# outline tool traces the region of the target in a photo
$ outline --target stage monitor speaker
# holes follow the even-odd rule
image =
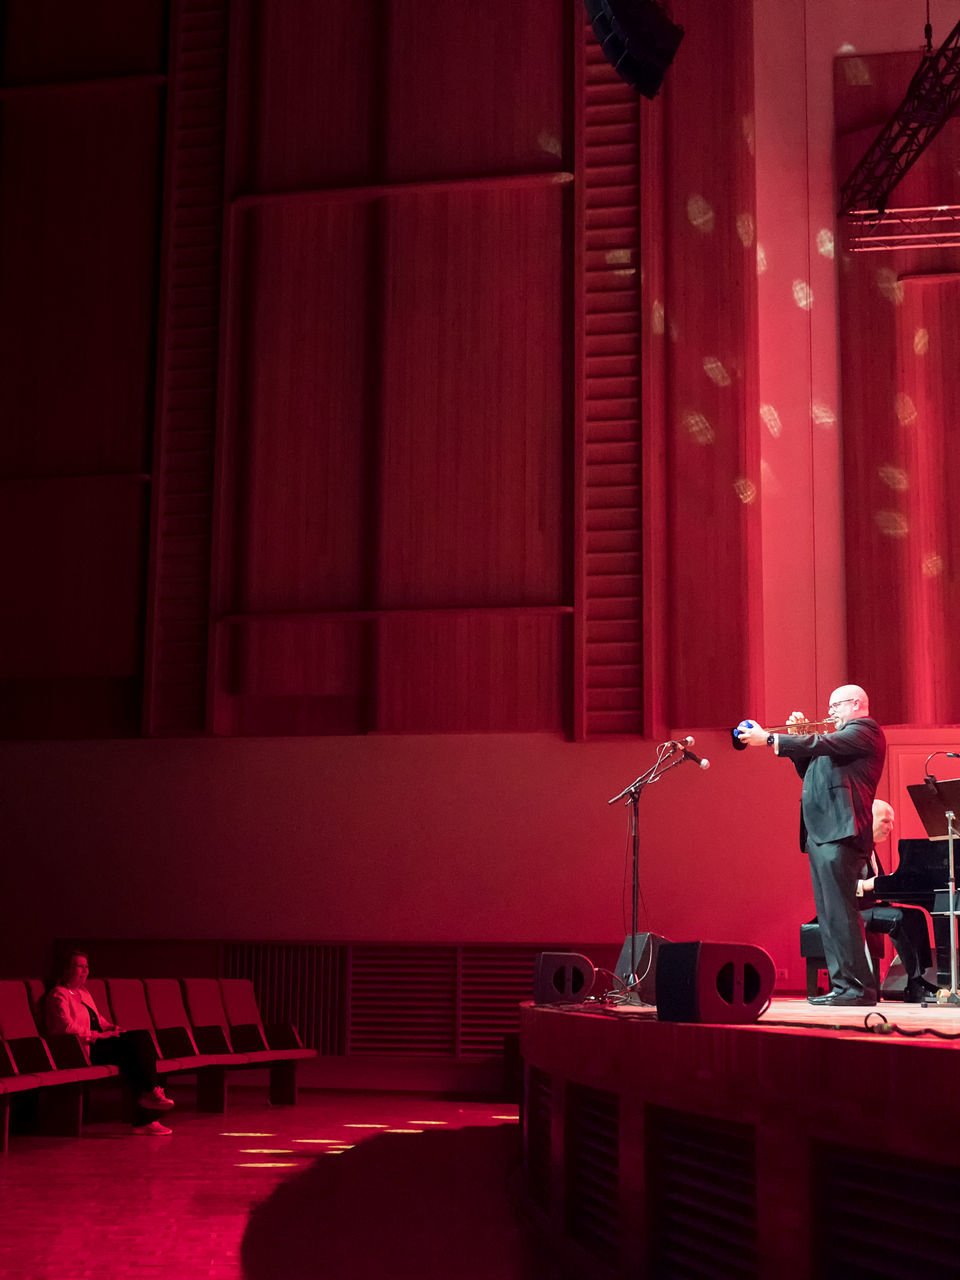
[[[637,983],[631,984],[631,935],[627,935],[614,970],[617,977],[645,1003],[652,1005],[656,1003],[656,978],[658,953],[661,945],[668,941],[664,937],[650,933],[637,933],[635,949]]]
[[[585,7],[596,37],[606,58],[620,77],[646,97],[653,98],[659,91],[665,74],[684,35],[684,28],[673,23],[655,0],[585,0]]]
[[[704,942],[666,943],[659,950],[656,980],[656,1002],[660,1021],[693,1022],[729,1024],[754,1022],[764,1010],[773,992],[776,976],[774,961],[764,949],[750,944]]]
[[[559,952],[555,953],[541,953],[536,957],[534,979],[534,1001],[537,1005],[579,1003],[589,995],[594,983],[595,971],[593,964],[584,956],[577,953]]]

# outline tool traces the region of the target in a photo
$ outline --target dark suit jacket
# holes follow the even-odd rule
[[[841,730],[828,734],[798,735],[779,734],[778,754],[792,760],[802,780],[800,846],[805,850],[808,837],[816,843],[848,842],[868,854],[873,845],[872,826],[872,805],[885,760],[886,744],[883,732],[874,720],[868,717],[849,721]]]

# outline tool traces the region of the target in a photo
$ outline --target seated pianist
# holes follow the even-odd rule
[[[874,881],[882,872],[875,847],[856,889],[865,931],[888,934],[905,968],[907,980],[904,1001],[918,1003],[928,994],[935,993],[936,988],[922,976],[931,961],[931,955],[926,917],[923,911],[917,907],[894,906],[877,900]],[[896,814],[891,805],[881,800],[873,800],[873,831],[874,845],[890,837]]]

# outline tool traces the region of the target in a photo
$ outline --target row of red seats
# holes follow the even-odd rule
[[[256,1067],[269,1068],[271,1104],[294,1105],[297,1097],[296,1063],[316,1055],[316,1050],[305,1048],[292,1024],[264,1025],[251,982],[246,979],[89,979],[88,988],[100,1012],[127,1030],[146,1030],[154,1039],[160,1075],[195,1074],[198,1111],[224,1112],[227,1104],[227,1071]],[[84,1087],[90,1082],[118,1075],[116,1066],[91,1066],[86,1048],[75,1035],[45,1036],[42,1005],[44,990],[40,979],[0,980],[0,1151],[7,1151],[11,1097],[33,1090],[44,1090],[46,1131],[78,1135],[82,1128]]]

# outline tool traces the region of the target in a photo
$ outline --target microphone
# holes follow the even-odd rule
[[[692,735],[689,735],[681,741],[671,744],[682,751],[683,758],[696,764],[702,769],[707,769],[711,766],[709,760],[701,757],[689,749],[694,744],[695,740]]]
[[[682,753],[684,759],[695,763],[703,770],[709,769],[710,763],[707,758],[702,758],[695,753],[685,748]]]

